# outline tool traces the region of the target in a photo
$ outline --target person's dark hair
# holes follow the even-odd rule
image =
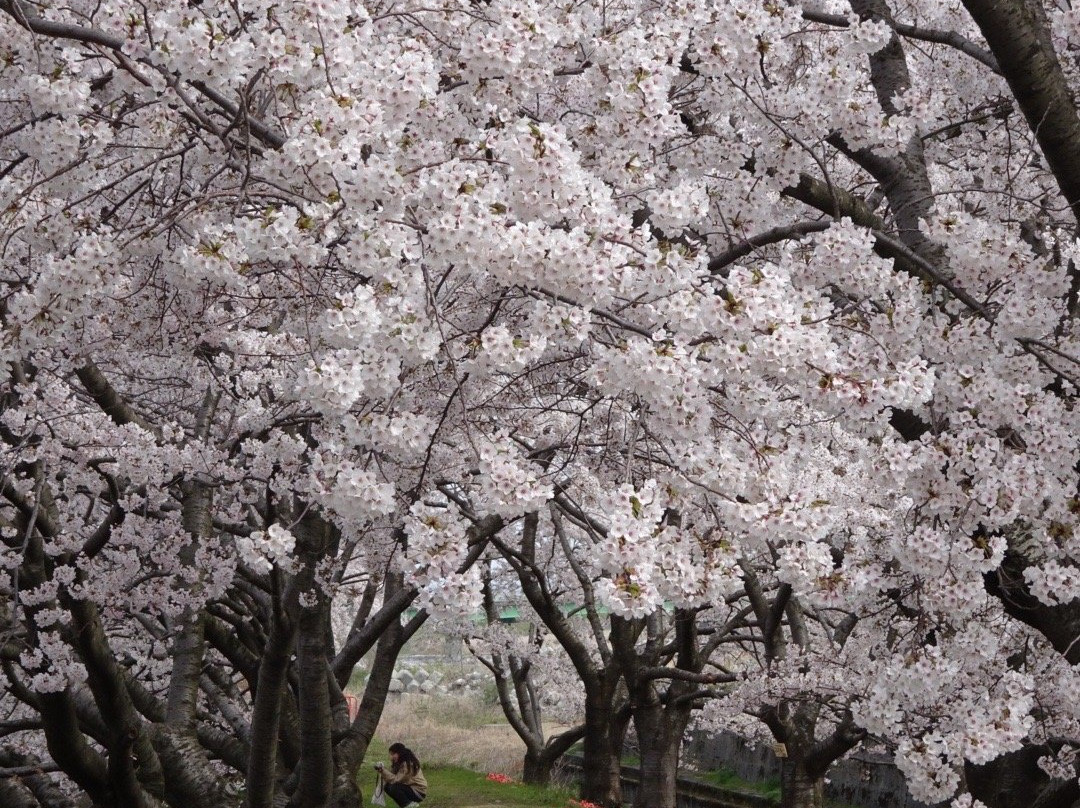
[[[416,774],[420,769],[420,762],[414,753],[402,743],[394,743],[389,748],[389,752],[397,754],[398,757],[397,762],[392,765],[391,771],[396,774],[400,771],[403,766],[412,774]]]

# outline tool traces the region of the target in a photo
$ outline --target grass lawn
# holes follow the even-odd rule
[[[752,792],[779,802],[780,798],[780,779],[772,779],[762,782],[751,782],[741,779],[732,770],[722,768],[716,770],[693,773],[693,778],[717,787],[737,791]]]
[[[423,808],[572,808],[571,800],[576,796],[576,792],[566,788],[543,788],[517,783],[499,783],[488,780],[486,774],[452,766],[433,765],[423,767],[429,786],[429,795],[423,804]],[[361,775],[360,781],[367,806],[374,784],[374,774],[369,765]],[[393,801],[387,799],[388,808],[395,808]]]

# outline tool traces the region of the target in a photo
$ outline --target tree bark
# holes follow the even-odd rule
[[[563,755],[576,743],[584,737],[585,733],[584,724],[572,729],[549,738],[543,746],[535,750],[531,749],[527,750],[524,760],[523,782],[543,786],[550,785],[554,768]]]
[[[251,740],[246,779],[246,808],[273,808],[278,760],[279,735],[282,713],[282,700],[288,673],[289,657],[295,632],[295,624],[287,617],[285,604],[278,604],[271,622],[270,635],[260,664],[257,688],[252,709]]]
[[[157,803],[164,794],[164,778],[159,759],[150,741],[146,726],[133,705],[118,664],[106,637],[96,607],[88,601],[70,599],[66,605],[72,617],[73,643],[86,667],[88,684],[101,713],[109,722],[108,757],[108,777],[117,808],[147,808]]]
[[[299,672],[299,718],[301,742],[300,775],[299,785],[289,804],[296,808],[325,808],[333,790],[334,766],[331,739],[331,723],[325,626],[328,608],[328,604],[320,592],[317,606],[301,609],[297,648]]]
[[[813,776],[808,770],[803,760],[798,758],[786,758],[781,760],[781,797],[780,808],[823,808],[824,803],[823,792],[823,776]]]
[[[544,749],[527,748],[523,761],[523,769],[522,782],[534,785],[545,786],[550,784],[551,776],[554,760],[550,755],[546,755]]]
[[[1080,220],[1080,119],[1068,82],[1053,46],[1046,14],[1039,0],[964,0],[964,5],[984,36],[1042,152],[1062,194],[1072,210],[1075,219]],[[1071,283],[1068,298],[1068,311],[1075,316],[1080,295],[1080,269],[1073,266],[1070,270]]]
[[[697,685],[688,681],[674,678],[654,678],[650,672],[674,662],[671,672],[699,673],[704,659],[699,653],[694,613],[686,610],[676,610],[672,621],[663,610],[641,620],[629,620],[612,616],[611,646],[619,661],[628,693],[629,710],[636,732],[640,758],[641,779],[634,805],[643,808],[676,808],[678,767],[683,736],[691,717]]]
[[[621,784],[621,738],[616,738],[613,729],[616,717],[614,702],[615,683],[610,676],[602,676],[593,683],[586,685],[585,714],[585,731],[583,739],[583,772],[581,790],[582,798],[608,808],[618,808],[622,805]]]
[[[166,721],[176,732],[189,733],[192,729],[198,697],[200,677],[205,650],[205,613],[200,609],[189,609],[182,614],[180,628],[173,645],[173,667],[166,704]],[[187,566],[193,566],[199,540],[212,534],[212,488],[197,482],[187,482],[182,487],[182,524],[191,537],[180,553],[182,562]]]
[[[0,776],[0,804],[7,808],[38,808],[39,804],[45,808],[75,808],[75,803],[58,788],[52,776],[41,771],[31,771],[27,773],[9,777]],[[13,752],[6,749],[0,749],[0,768],[31,768],[42,765],[42,761],[35,756]]]
[[[164,797],[167,803],[175,808],[229,808],[240,805],[240,797],[229,792],[230,778],[223,778],[209,763],[206,750],[194,735],[176,732],[160,725],[151,728],[151,739],[161,761],[165,775],[164,782],[165,788]]]
[[[964,5],[982,33],[994,56],[1043,153],[1063,195],[1075,214],[1080,203],[1080,152],[1075,145],[1080,142],[1080,119],[1066,78],[1051,41],[1049,24],[1041,3],[1030,0],[964,0]]]
[[[644,708],[636,706],[633,711],[633,719],[638,740],[641,761],[640,766],[641,778],[634,804],[638,808],[677,808],[677,779],[683,734],[690,718],[690,709],[678,709],[673,713],[666,710],[659,702]]]
[[[8,808],[41,808],[41,804],[20,777],[0,777],[0,804]]]
[[[173,645],[173,668],[167,700],[166,721],[175,731],[183,733],[192,731],[199,690],[199,685],[205,649],[205,614],[201,611],[184,613],[183,623]]]
[[[985,574],[984,581],[987,591],[999,599],[1007,613],[1014,618],[1027,624],[1042,634],[1070,665],[1080,665],[1080,602],[1074,601],[1051,606],[1043,603],[1032,595],[1023,572],[1036,562],[1037,548],[1026,548],[1023,541],[1011,536],[1008,541],[1009,547],[998,570]]]

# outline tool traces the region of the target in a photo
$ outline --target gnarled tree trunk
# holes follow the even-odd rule
[[[622,742],[621,733],[616,732],[617,712],[614,702],[614,682],[607,681],[610,677],[605,676],[602,680],[586,688],[585,717],[585,733],[583,739],[583,771],[581,787],[581,798],[608,808],[618,808],[622,805],[621,782],[621,760]]]
[[[823,775],[816,776],[808,770],[805,760],[798,758],[786,758],[781,760],[781,797],[780,808],[820,808],[824,805],[823,788]]]
[[[635,801],[635,808],[676,808],[677,798],[677,780],[682,738],[690,717],[690,708],[666,710],[658,703],[645,708],[635,708],[633,720],[637,734],[641,761],[640,766],[641,778]]]

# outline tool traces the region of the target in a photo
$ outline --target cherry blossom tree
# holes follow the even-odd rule
[[[4,133],[5,352],[4,479],[5,594],[4,697],[11,797],[65,805],[77,789],[98,805],[356,804],[356,772],[376,724],[395,655],[425,614],[402,626],[406,606],[455,607],[461,588],[452,584],[503,520],[494,515],[474,531],[420,502],[425,479],[445,468],[434,421],[422,412],[422,400],[438,402],[437,416],[452,398],[422,393],[437,341],[409,311],[427,292],[377,281],[391,323],[374,322],[370,277],[334,256],[350,239],[324,231],[333,205],[307,175],[306,156],[286,157],[280,123],[234,126],[183,100],[221,98],[205,66],[182,78],[150,52],[171,52],[155,31],[186,31],[195,20],[171,20],[175,7],[164,3],[136,38],[121,8],[99,8],[60,22],[30,5],[4,5],[5,87],[16,124]],[[252,20],[225,7],[207,11],[199,25],[226,25],[241,39],[294,28],[291,20]],[[353,665],[374,646],[376,674],[368,682],[360,716],[350,726],[341,692]],[[329,610],[333,599],[354,601],[353,627],[340,649],[330,643]],[[462,554],[419,545],[424,531],[478,542]],[[349,333],[374,327],[394,346],[353,351]],[[370,390],[340,362],[378,365],[386,375]],[[325,19],[302,11],[294,42],[316,41]],[[402,560],[408,524],[411,535],[421,560]],[[61,773],[58,789],[41,770]],[[319,210],[303,212],[311,193]],[[334,36],[349,37],[343,18]],[[380,56],[392,67],[396,50]]]
[[[470,631],[465,640],[471,653],[493,676],[499,704],[509,724],[525,744],[522,778],[523,782],[546,786],[550,784],[556,763],[585,735],[585,724],[579,723],[584,705],[574,696],[582,690],[568,662],[556,643],[552,643],[540,620],[530,616],[531,612],[519,596],[511,600],[522,612],[514,629],[508,629],[502,622],[493,583],[498,578],[492,574],[492,565],[490,561],[484,572],[483,599],[485,620],[483,632]],[[545,729],[545,716],[567,726],[549,735]]]
[[[511,560],[533,607],[548,598],[515,544],[557,511],[576,531],[563,575],[587,580],[625,638],[599,666],[587,647],[573,663],[594,680],[596,728],[612,758],[611,709],[620,687],[644,705],[666,603],[687,612],[722,603],[745,612],[768,687],[732,691],[727,716],[793,714],[811,749],[831,733],[887,737],[919,796],[966,800],[963,770],[1041,743],[1047,776],[1075,779],[1075,664],[1080,658],[1078,484],[1076,207],[1080,202],[1076,16],[1069,7],[1032,0],[761,2],[621,2],[271,3],[0,0],[0,252],[3,277],[3,590],[3,796],[17,804],[72,805],[79,791],[97,805],[348,805],[397,650],[418,623],[402,623],[405,606],[460,613],[481,607],[477,560],[490,540]],[[359,658],[374,648],[371,682],[357,721],[349,725],[340,689]],[[330,609],[354,601],[353,628],[340,649],[331,642]],[[614,804],[611,777],[596,775],[582,795]],[[819,663],[836,647],[845,662],[833,682]],[[720,659],[687,660],[687,682]],[[788,804],[814,805],[814,787]]]
[[[571,546],[557,516],[543,519],[538,511],[525,516],[517,542],[511,542],[512,532],[493,541],[516,575],[526,602],[566,656],[574,672],[573,685],[579,694],[582,749],[582,796],[603,805],[621,805],[621,764],[624,740],[630,718],[620,665],[609,638],[607,620],[600,613],[601,604],[594,589],[595,576],[580,565],[580,557]],[[566,603],[578,604],[575,615],[567,614]]]

